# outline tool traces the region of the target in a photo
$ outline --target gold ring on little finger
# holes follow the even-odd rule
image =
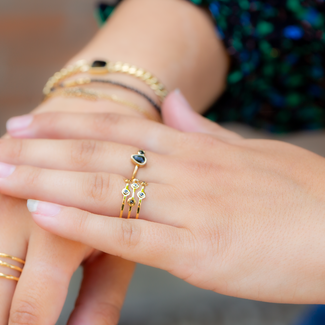
[[[23,266],[25,263],[25,261],[21,259],[7,254],[1,253],[0,254],[0,258],[9,259],[10,259],[19,263],[22,264],[22,267],[19,267],[8,263],[4,261],[0,260],[0,267],[4,267],[17,271],[21,273],[23,270]],[[19,277],[13,276],[14,275],[9,275],[2,273],[0,273],[0,278],[4,278],[10,280],[19,281]]]

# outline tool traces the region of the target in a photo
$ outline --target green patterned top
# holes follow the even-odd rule
[[[282,133],[304,129],[319,129],[325,127],[325,82],[324,78],[325,60],[325,0],[191,0],[194,4],[207,7],[210,11],[216,23],[216,31],[222,38],[232,61],[228,77],[228,86],[221,98],[212,106],[206,115],[217,122],[240,121],[258,128],[262,128],[274,133]],[[122,0],[116,0],[114,5],[100,4],[98,8],[98,16],[101,22],[105,22],[114,9]]]

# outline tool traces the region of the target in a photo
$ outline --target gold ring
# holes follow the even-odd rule
[[[1,260],[0,261],[0,266],[6,267],[17,271],[21,273],[24,270],[18,266],[12,265]],[[0,257],[10,259],[24,265],[25,263],[25,261],[21,259],[7,254],[1,253],[0,252]],[[11,280],[17,281],[20,279],[17,277],[0,273],[0,277],[3,278]]]
[[[137,205],[137,206],[136,219],[138,219],[141,207],[142,201],[146,196],[144,189],[148,185],[146,182],[142,182],[137,179],[136,176],[139,168],[145,166],[147,162],[147,159],[143,150],[139,150],[138,153],[131,156],[131,160],[135,167],[131,179],[125,179],[126,186],[122,191],[122,196],[123,196],[121,209],[120,210],[120,217],[121,219],[127,202],[128,206],[128,211],[127,218],[130,219],[133,207]],[[138,199],[139,197],[138,205],[136,201],[136,192],[140,187],[141,183],[141,190],[137,194]],[[130,194],[132,189],[132,196],[128,199],[127,199]]]
[[[146,165],[147,161],[147,159],[145,155],[145,151],[139,149],[138,154],[136,154],[131,156],[131,160],[132,162],[135,166],[132,176],[131,180],[133,181],[136,177],[138,170],[140,167],[144,167]]]
[[[141,184],[142,188],[141,189],[137,194],[137,195],[139,199],[137,209],[136,215],[136,219],[140,218],[139,217],[142,201],[142,200],[146,198],[145,188],[148,184],[146,182],[142,182]]]

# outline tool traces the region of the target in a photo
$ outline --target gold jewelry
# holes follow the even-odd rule
[[[97,101],[102,99],[107,100],[124,105],[133,109],[139,113],[142,114],[151,120],[155,120],[153,116],[142,108],[133,103],[120,98],[115,95],[111,95],[96,91],[95,89],[88,89],[73,87],[75,88],[59,88],[49,94],[45,99],[46,100],[52,97],[56,97],[61,96],[69,98],[81,98],[86,100]]]
[[[125,179],[126,185],[126,186],[122,191],[123,198],[122,203],[121,209],[120,212],[120,216],[118,217],[122,218],[125,206],[126,200],[126,199],[130,194],[129,186],[130,186],[131,181],[129,179]]]
[[[130,218],[133,207],[136,205],[135,194],[136,191],[139,187],[139,180],[133,178],[131,186],[133,190],[132,197],[127,200],[129,207],[127,218],[128,219]]]
[[[119,217],[122,218],[126,203],[128,204],[128,211],[127,218],[130,219],[133,207],[137,204],[135,196],[136,192],[140,187],[139,183],[142,186],[141,191],[137,193],[139,200],[137,207],[136,219],[138,219],[141,207],[142,200],[146,197],[144,190],[148,183],[144,182],[140,182],[136,177],[139,168],[145,166],[147,162],[147,159],[143,150],[139,150],[137,154],[131,155],[131,160],[135,166],[132,176],[131,180],[129,179],[125,179],[126,186],[122,191],[123,198]],[[132,195],[128,200],[127,197],[131,194],[130,185],[132,189]]]
[[[60,82],[76,74],[80,73],[99,74],[118,73],[122,73],[130,75],[135,77],[145,82],[153,91],[157,96],[162,103],[168,94],[168,93],[164,85],[155,77],[150,73],[141,68],[126,63],[105,61],[96,60],[89,64],[84,60],[79,60],[75,64],[62,69],[49,79],[45,86],[43,90],[44,95],[48,96],[53,88],[57,87]]]
[[[142,188],[141,189],[137,194],[137,195],[139,199],[137,209],[136,215],[136,219],[140,218],[139,217],[142,201],[142,200],[146,198],[145,188],[148,184],[146,182],[142,182],[141,184]]]
[[[18,266],[12,265],[1,260],[0,261],[0,266],[6,267],[17,271],[21,273],[24,270]],[[24,265],[25,263],[25,261],[19,258],[14,257],[10,255],[2,253],[0,253],[0,257],[10,259]],[[18,281],[19,281],[19,278],[14,276],[8,275],[1,273],[0,272],[0,277],[11,280]]]
[[[132,176],[131,180],[135,179],[139,168],[145,166],[147,162],[147,158],[145,156],[145,151],[139,149],[138,154],[136,154],[131,156],[131,160],[135,166]]]

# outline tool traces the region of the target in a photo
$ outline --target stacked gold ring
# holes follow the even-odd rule
[[[1,260],[0,261],[0,266],[10,268],[10,269],[15,270],[21,273],[23,270],[23,268],[5,262]],[[7,254],[1,253],[0,254],[0,258],[3,258],[10,259],[19,263],[23,265],[25,265],[25,261],[21,259]],[[8,275],[1,273],[0,272],[0,277],[3,278],[16,281],[19,281],[19,277],[11,276],[13,275]]]
[[[131,162],[135,165],[131,180],[130,178],[125,180],[126,185],[122,192],[123,199],[122,200],[122,204],[120,212],[120,217],[121,219],[127,202],[128,206],[128,211],[127,218],[129,219],[131,216],[132,210],[135,205],[137,205],[136,214],[136,219],[138,219],[141,210],[142,200],[146,198],[145,188],[148,184],[146,182],[140,181],[136,178],[137,173],[139,168],[143,167],[147,164],[147,159],[143,150],[139,150],[138,153],[131,156]],[[139,199],[137,204],[136,200],[136,191],[141,187],[137,194],[138,199]],[[128,199],[127,199],[130,194],[132,189],[132,196]]]

